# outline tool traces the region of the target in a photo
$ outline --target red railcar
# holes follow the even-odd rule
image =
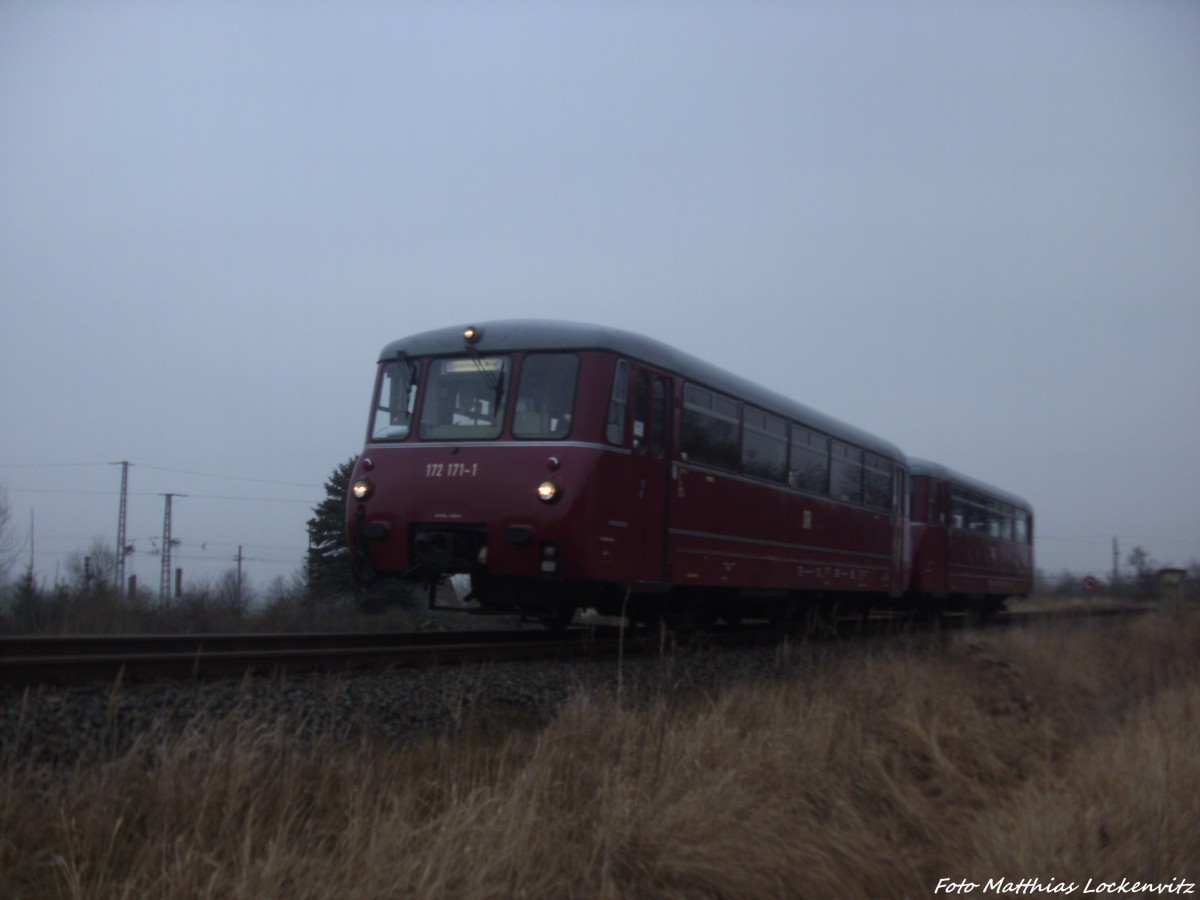
[[[777,613],[819,596],[902,597],[907,586],[906,459],[894,446],[653,340],[615,329],[556,322],[509,321],[434,331],[392,342],[381,353],[367,443],[354,472],[346,524],[356,572],[363,580],[387,573],[434,585],[455,572],[470,575],[473,598],[485,609],[518,611],[554,619],[584,604],[612,612],[626,607],[733,617],[765,610]]]
[[[854,606],[912,603],[907,461],[895,446],[649,338],[615,329],[560,322],[503,321],[427,332],[390,343],[381,353],[366,445],[355,469],[347,509],[348,536],[356,576],[364,581],[390,574],[435,587],[453,574],[470,576],[471,598],[482,611],[516,611],[551,622],[565,622],[580,605],[615,614],[735,619],[746,615],[784,617],[849,600]]]
[[[910,461],[913,564],[911,594],[933,600],[940,606],[990,613],[999,608],[1008,597],[1029,595],[1033,581],[1033,511],[1026,500],[933,463],[914,459]]]

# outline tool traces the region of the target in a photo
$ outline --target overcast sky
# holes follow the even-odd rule
[[[1164,563],[1200,560],[1200,4],[1193,2],[859,2],[363,3],[323,2],[102,3],[5,0],[0,9],[0,475],[19,531],[35,510],[37,569],[46,578],[95,536],[115,542],[121,460],[130,460],[129,571],[156,589],[164,491],[181,493],[172,518],[186,581],[229,569],[240,544],[256,585],[299,568],[306,545],[305,523],[332,469],[362,447],[377,352],[393,338],[439,326],[508,317],[570,318],[640,330],[934,460],[1026,497],[1036,506],[1038,565],[1107,574],[1113,536]]]

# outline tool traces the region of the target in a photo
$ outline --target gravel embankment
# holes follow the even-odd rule
[[[28,688],[0,687],[0,757],[69,764],[79,760],[108,758],[126,751],[137,740],[156,743],[191,726],[232,719],[303,738],[326,736],[350,740],[366,735],[396,741],[457,732],[474,723],[500,728],[546,723],[574,692],[588,690],[634,702],[733,683],[775,677],[781,671],[778,649],[759,648],[736,650],[680,650],[661,656],[586,662],[519,662],[489,663],[418,670],[404,669],[224,681]]]

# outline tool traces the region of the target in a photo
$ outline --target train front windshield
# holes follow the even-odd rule
[[[430,359],[423,390],[418,394],[420,363],[405,358],[383,364],[372,420],[371,441],[401,441],[409,438],[415,418],[417,439],[429,441],[493,440],[505,432],[514,362],[511,356],[470,356]],[[511,434],[518,439],[565,439],[570,435],[580,359],[573,353],[529,353],[520,361],[515,401],[511,405]]]
[[[487,439],[498,437],[503,429],[503,420],[509,379],[510,359],[504,356],[472,357],[435,360],[431,365],[426,385],[418,431],[420,439],[451,440]]]

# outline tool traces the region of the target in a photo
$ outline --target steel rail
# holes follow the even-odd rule
[[[418,667],[490,661],[607,657],[621,653],[635,655],[662,651],[662,637],[654,630],[628,630],[622,635],[617,627],[590,626],[561,632],[535,630],[517,631],[173,635],[0,636],[0,685],[69,684],[100,680],[132,680],[235,677],[250,674],[292,673],[390,667]],[[886,634],[898,628],[955,629],[974,625],[963,615],[947,615],[923,624],[902,616],[839,619],[827,634]],[[1151,611],[1143,607],[999,613],[987,623],[998,627],[1023,626],[1052,620],[1127,617]],[[795,633],[759,625],[736,627],[725,626],[694,632],[699,641],[711,646],[729,647],[775,642]]]
[[[544,631],[349,634],[197,635],[103,636],[0,638],[0,684],[70,683],[120,678],[127,680],[233,677],[249,674],[291,673],[396,666],[416,667],[492,660],[575,657],[603,651],[605,637],[591,630],[556,633]]]

